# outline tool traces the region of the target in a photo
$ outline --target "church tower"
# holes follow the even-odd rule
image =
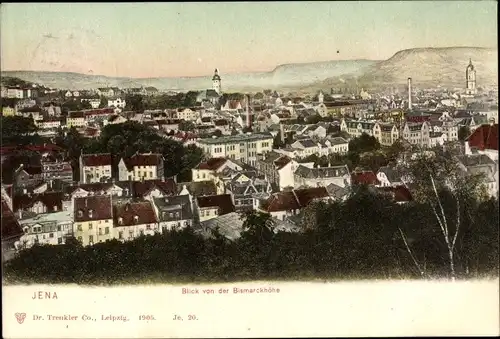
[[[218,69],[215,69],[214,75],[212,79],[212,86],[213,90],[215,90],[219,95],[221,91],[221,79],[218,73]]]
[[[318,101],[321,103],[325,102],[324,101],[324,96],[322,91],[320,90],[319,94],[318,95]]]
[[[466,94],[467,94],[471,95],[476,94],[476,72],[471,60],[470,58],[469,64],[466,69]]]

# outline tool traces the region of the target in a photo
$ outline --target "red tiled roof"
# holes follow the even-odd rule
[[[240,101],[238,100],[228,100],[226,104],[229,109],[237,109],[238,107],[239,104],[240,106]]]
[[[115,224],[115,227],[124,226],[129,226],[143,224],[150,224],[158,222],[154,209],[152,205],[148,200],[143,202],[130,202],[113,206],[113,212]],[[121,219],[121,222],[117,222]]]
[[[112,203],[111,196],[107,195],[97,195],[99,196],[79,197],[74,199],[74,222],[84,222],[94,220],[101,220],[112,219]]]
[[[162,154],[153,153],[151,154],[136,154],[129,158],[123,158],[125,164],[128,170],[131,171],[136,166],[159,166],[161,162],[161,160]]]
[[[373,171],[356,171],[351,174],[351,182],[354,184],[377,185],[378,185],[379,181]]]
[[[5,201],[2,196],[1,201],[1,233],[2,241],[18,237],[21,237],[24,233],[15,216],[9,207],[6,201]]]
[[[215,171],[225,164],[227,161],[227,159],[225,158],[211,158],[204,162],[199,164],[197,169],[204,170],[210,170]]]
[[[13,210],[15,211],[27,209],[32,207],[36,202],[40,202],[46,206],[47,212],[51,212],[62,211],[63,192],[43,192],[45,193],[30,195],[25,194],[19,195],[15,195],[13,198]]]
[[[68,118],[73,118],[71,119],[80,118],[84,118],[85,115],[83,111],[72,111],[68,113]]]
[[[480,150],[486,150],[484,149],[494,150],[498,150],[498,124],[488,125],[485,124],[478,127],[467,139],[469,147],[474,147]]]
[[[82,155],[82,162],[84,166],[111,166],[112,162],[112,159],[111,154],[85,154],[87,155]]]
[[[235,207],[232,201],[230,194],[222,194],[224,195],[201,196],[197,197],[197,203],[199,208],[208,208],[213,207],[211,208],[219,207],[219,215],[227,214],[235,211]]]
[[[85,116],[100,115],[110,114],[114,114],[114,109],[112,108],[102,108],[104,109],[87,110],[83,111],[83,112]]]

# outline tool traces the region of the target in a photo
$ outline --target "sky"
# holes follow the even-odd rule
[[[0,4],[0,45],[2,70],[64,71],[88,74],[127,77],[158,77],[203,76],[211,74],[216,67],[223,73],[270,71],[281,64],[334,60],[363,59],[381,60],[389,58],[400,50],[421,47],[451,47],[458,46],[497,47],[497,1],[480,1],[425,1],[277,2],[145,3],[6,3]]]

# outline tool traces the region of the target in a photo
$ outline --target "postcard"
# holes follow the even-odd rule
[[[443,336],[500,335],[498,111],[497,3],[492,1],[408,1],[338,2],[304,1],[298,2],[122,3],[9,3],[0,5],[1,101],[1,149],[2,310],[3,338],[153,338]]]

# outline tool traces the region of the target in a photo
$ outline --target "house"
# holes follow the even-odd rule
[[[270,134],[247,134],[225,136],[217,138],[207,138],[198,140],[197,144],[204,152],[208,156],[212,158],[217,158],[224,157],[237,160],[240,160],[253,166],[257,163],[257,155],[269,152],[272,150],[273,142],[273,136]]]
[[[17,109],[14,107],[6,106],[2,106],[2,116],[6,117],[7,116],[15,116],[17,113]]]
[[[162,154],[148,153],[143,154],[137,153],[128,158],[122,158],[118,164],[119,180],[124,181],[156,180],[164,177],[164,165],[163,167],[164,160]]]
[[[3,195],[2,194],[1,201],[1,228],[2,250],[2,263],[3,263],[14,258],[15,254],[17,253],[16,246],[24,233],[19,223],[12,210],[9,206]]]
[[[108,107],[119,108],[124,109],[126,105],[126,100],[119,97],[113,98],[109,97],[107,101],[107,105]]]
[[[101,99],[98,97],[96,98],[81,98],[80,101],[83,102],[88,102],[90,105],[92,109],[98,109],[101,103]]]
[[[291,146],[291,147],[297,149],[301,149],[299,157],[306,157],[310,155],[317,154],[319,151],[319,146],[317,143],[310,139],[301,139],[303,140],[298,140],[294,142]]]
[[[145,88],[144,87],[144,91],[145,95],[152,96],[157,95],[159,92],[157,88],[150,86]]]
[[[373,171],[369,170],[356,170],[351,173],[351,184],[354,185],[373,185],[377,186],[381,184],[377,178],[377,177]]]
[[[350,189],[347,187],[342,187],[337,185],[333,183],[332,183],[327,186],[326,187],[328,193],[332,199],[332,200],[337,201],[344,201],[348,198],[350,193]]]
[[[34,217],[20,220],[19,223],[25,233],[21,238],[19,248],[22,249],[29,248],[36,244],[43,245],[56,245],[65,244],[68,238],[73,237],[73,217],[71,211],[58,211],[60,212],[49,213]]]
[[[374,128],[375,124],[374,122],[354,120],[349,120],[342,118],[340,126],[341,131],[345,131],[352,137],[360,137],[364,133],[373,137],[374,133]]]
[[[398,127],[394,124],[376,122],[373,127],[373,136],[379,141],[380,145],[385,146],[391,146],[399,137],[399,131]]]
[[[430,131],[430,127],[428,121],[423,122],[419,123],[406,122],[403,129],[402,133],[402,137],[406,140],[413,145],[417,145],[421,147],[429,147],[430,145],[429,135]]]
[[[202,222],[216,217],[222,215],[230,213],[235,212],[235,208],[230,194],[220,194],[222,195],[201,196],[195,197],[196,206],[198,210],[200,223]]]
[[[297,215],[301,210],[312,202],[330,200],[330,197],[326,188],[324,187],[313,187],[315,188],[294,189],[290,191],[285,191],[274,193],[267,199],[260,202],[259,211],[270,214],[271,216],[280,220],[285,220],[286,217]]]
[[[137,198],[152,201],[153,198],[177,195],[177,185],[174,179],[170,178],[165,180],[156,180],[134,181],[120,181],[115,184],[122,189],[122,195],[133,198]]]
[[[213,181],[200,181],[198,182],[185,182],[177,184],[177,190],[179,195],[190,195],[194,197],[203,196],[208,196],[222,194],[224,190],[219,189]]]
[[[230,194],[234,202],[236,212],[240,213],[255,210],[258,206],[258,201],[269,197],[272,192],[272,188],[269,182],[262,178],[245,178],[249,180],[239,180],[243,177],[246,177],[242,174],[237,174],[231,181],[226,184],[226,192]]]
[[[152,235],[161,232],[155,210],[152,203],[148,201],[139,201],[137,202],[130,202],[120,203],[113,206],[114,231],[113,229],[114,237],[120,241],[130,241],[141,236]]]
[[[489,196],[494,197],[498,197],[499,187],[499,180],[498,165],[497,161],[493,161],[487,154],[481,154],[477,153],[479,154],[465,155],[456,157],[459,167],[462,171],[464,176],[473,175],[481,175],[483,178],[483,183]]]
[[[105,121],[104,119],[104,125],[113,124],[119,124],[124,123],[128,120],[122,116],[117,114],[112,114],[114,115],[110,115]]]
[[[76,238],[83,246],[91,245],[113,239],[113,217],[112,198],[108,195],[94,195],[96,196],[80,197],[74,198],[74,209],[73,213],[74,227],[73,231]]]
[[[192,181],[196,182],[201,181],[213,180],[216,184],[218,180],[217,173],[221,173],[225,168],[231,168],[240,171],[244,168],[229,159],[225,158],[211,158],[201,163],[196,167],[192,169]]]
[[[96,91],[99,96],[103,96],[107,98],[114,97],[121,94],[121,91],[116,87],[109,87],[105,88],[98,88]]]
[[[200,227],[194,231],[206,239],[210,239],[213,238],[216,231],[221,235],[232,242],[240,237],[243,230],[244,219],[242,219],[240,214],[236,212],[232,212],[227,214],[221,215],[204,221],[200,223]]]
[[[294,173],[294,188],[315,187],[326,187],[331,184],[334,184],[343,188],[349,188],[351,181],[351,177],[347,165],[311,168],[300,164]]]
[[[347,154],[349,150],[349,141],[341,137],[334,137],[328,139],[324,142],[325,144],[329,149],[329,154]]]
[[[392,187],[399,186],[403,184],[402,177],[401,173],[396,169],[390,166],[382,166],[384,167],[380,167],[376,175],[377,179],[382,187],[387,187],[391,186]]]
[[[475,130],[466,140],[465,147],[465,153],[469,155],[473,154],[473,149],[477,150],[478,153],[488,155],[488,157],[494,161],[498,159],[498,124],[492,124],[482,125]]]
[[[66,126],[69,128],[74,127],[76,128],[85,127],[87,123],[84,112],[82,111],[71,111],[70,113],[69,111],[66,121]]]
[[[110,180],[112,176],[112,159],[111,154],[107,153],[105,154],[84,154],[80,155],[79,161],[80,175],[80,183],[87,183],[104,182]]]
[[[36,185],[40,183],[43,179],[42,172],[42,166],[24,166],[22,163],[19,168],[15,171],[14,176],[14,180],[16,187],[26,187]]]
[[[264,174],[271,184],[276,186],[278,190],[282,190],[288,187],[294,187],[294,174],[299,165],[297,161],[287,156],[272,151],[271,153],[261,156],[257,164],[257,168],[260,173]],[[307,163],[309,164],[302,163],[303,166],[312,167],[315,163]]]
[[[62,119],[57,117],[44,117],[43,120],[39,120],[35,121],[35,125],[41,130],[48,129],[56,129],[61,127],[62,125]]]
[[[200,112],[193,110],[189,108],[180,108],[176,110],[174,118],[177,119],[188,121],[193,121],[193,122],[200,118]]]
[[[193,220],[192,197],[189,195],[179,195],[175,196],[171,196],[158,198],[153,198],[153,206],[155,209],[159,222],[159,227],[162,233],[163,232],[174,229],[181,229],[193,225]]]
[[[60,180],[66,182],[73,182],[73,170],[70,161],[61,161],[56,158],[52,156],[44,156],[41,161],[42,175],[42,179],[46,181],[56,180]]]
[[[34,214],[40,214],[56,212],[63,210],[63,199],[64,197],[62,192],[54,191],[49,192],[45,192],[38,194],[25,194],[15,195],[12,200],[13,200],[13,210],[16,214],[20,215],[24,212],[30,212]]]
[[[443,146],[446,141],[447,143],[448,139],[447,134],[442,132],[429,132],[429,147]]]

